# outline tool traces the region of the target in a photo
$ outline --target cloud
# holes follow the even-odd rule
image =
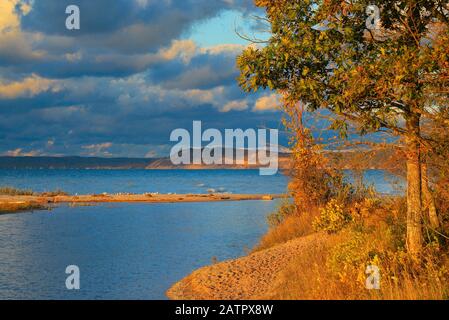
[[[11,99],[19,97],[32,97],[42,92],[52,89],[57,91],[57,88],[53,86],[55,83],[55,81],[45,79],[33,74],[33,75],[20,81],[5,83],[0,79],[0,99]]]
[[[152,150],[148,152],[147,152],[144,157],[147,158],[156,158],[158,157],[158,153],[156,151]]]
[[[170,148],[169,135],[174,128],[190,128],[193,120],[201,120],[206,127],[221,129],[228,128],[255,128],[262,123],[266,126],[279,127],[278,118],[271,113],[253,112],[252,108],[263,93],[249,95],[242,92],[235,81],[238,74],[235,59],[244,47],[238,44],[221,44],[203,48],[188,39],[192,25],[220,16],[221,11],[230,9],[244,12],[253,7],[252,0],[187,0],[183,1],[163,0],[159,1],[149,0],[45,0],[0,0],[0,152],[13,154],[118,156],[137,157],[168,154]],[[65,29],[65,4],[79,4],[81,11],[81,30],[70,32]]]
[[[91,145],[83,146],[84,149],[93,150],[102,151],[102,150],[110,148],[112,145],[112,143],[108,142],[104,143]]]
[[[90,0],[51,0],[41,1],[19,0],[2,0],[0,4],[0,65],[19,73],[32,72],[44,77],[59,78],[90,76],[127,76],[141,72],[155,64],[178,58],[186,64],[194,54],[196,49],[192,41],[179,40],[182,35],[188,33],[192,24],[218,15],[221,11],[232,8],[247,11],[251,2],[240,0],[231,2],[220,0],[215,1],[201,0],[170,1]],[[81,31],[72,31],[65,29],[65,7],[70,4],[77,4],[81,9]],[[226,50],[232,50],[230,45]]]
[[[23,33],[20,27],[20,20],[19,11],[24,15],[28,14],[31,9],[29,5],[21,2],[20,0],[2,0],[0,3],[0,66],[15,63],[21,63],[25,61],[36,61],[43,57],[45,53],[43,51],[33,50],[31,43],[37,37],[29,34]]]
[[[197,49],[195,43],[190,40],[174,40],[169,48],[165,48],[159,51],[159,56],[165,60],[172,60],[178,57],[180,57],[183,62],[186,63],[190,62],[191,58],[195,55]]]
[[[197,48],[192,40],[180,40],[179,37],[187,32],[192,24],[218,15],[221,11],[231,8],[246,11],[250,5],[249,1],[227,1],[187,0],[182,2],[174,1],[160,1],[98,0],[94,1],[86,0],[71,1],[63,0],[29,1],[25,0],[1,0],[0,21],[4,29],[0,34],[0,65],[15,73],[33,73],[46,78],[62,78],[91,76],[114,77],[124,77],[155,68],[155,77],[166,74],[167,78],[161,77],[167,87],[192,88],[196,86],[211,87],[218,85],[220,81],[233,81],[237,74],[235,66],[235,57],[244,47],[240,45],[224,44],[208,48]],[[65,6],[76,3],[80,7],[82,24],[80,32],[65,30]],[[165,64],[166,60],[174,63]],[[196,61],[190,62],[194,57]]]
[[[173,40],[178,38],[196,22],[214,17],[224,10],[233,9],[244,11],[253,6],[251,1],[243,0],[231,1],[217,0],[213,1],[205,0],[162,1],[100,0],[47,0],[45,1],[33,1],[31,12],[21,17],[21,27],[28,32],[38,32],[48,35],[56,35],[77,38],[79,45],[88,45],[111,50],[129,53],[140,53],[154,51],[161,46],[166,46]],[[81,14],[81,29],[76,31],[70,31],[65,28],[65,8],[72,3],[79,6]]]
[[[23,156],[28,157],[36,156],[40,155],[41,152],[37,150],[27,151],[29,152],[25,152],[20,148],[18,148],[14,150],[10,150],[3,154],[6,156],[15,157]]]
[[[7,29],[16,28],[19,26],[19,20],[18,15],[14,14],[15,8],[18,2],[17,0],[5,0],[1,2],[0,3],[0,31],[3,32]]]
[[[239,100],[237,101],[231,101],[224,105],[220,110],[220,111],[224,112],[235,111],[239,111],[248,109],[248,102],[245,100]]]
[[[211,47],[201,48],[201,52],[205,54],[219,55],[224,54],[238,55],[240,53],[245,49],[245,45],[235,44],[222,44],[220,45],[213,46]]]
[[[164,63],[173,60],[181,65],[188,64],[190,60],[195,54],[197,49],[194,43],[190,40],[175,40],[166,47],[161,47],[157,52],[131,55],[109,51],[105,51],[97,52],[91,48],[62,48],[52,45],[54,53],[48,53],[37,60],[26,63],[12,63],[19,58],[13,55],[14,48],[0,48],[0,65],[6,65],[15,72],[25,73],[30,71],[42,77],[53,78],[67,78],[91,76],[95,77],[124,77],[143,72],[150,68],[159,66]]]
[[[92,156],[109,156],[113,155],[107,150],[112,147],[113,144],[110,142],[104,142],[106,143],[94,144],[90,145],[82,146],[82,148],[88,151],[85,155]]]
[[[156,82],[166,88],[171,89],[175,88],[187,90],[190,89],[210,89],[219,86],[235,84],[239,73],[236,66],[236,57],[241,51],[235,48],[241,48],[241,45],[230,50],[213,48],[196,50],[196,54],[191,57],[188,63],[179,59],[174,59],[162,64],[154,65],[148,72],[148,79],[153,82]]]
[[[277,111],[281,103],[280,100],[280,96],[277,94],[270,94],[272,95],[262,97],[257,100],[253,109],[253,111],[260,112],[272,112]]]

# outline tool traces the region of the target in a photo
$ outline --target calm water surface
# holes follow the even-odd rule
[[[266,232],[266,216],[276,208],[278,201],[245,201],[240,202],[160,204],[110,204],[88,207],[59,207],[52,210],[0,216],[0,299],[165,299],[165,292],[169,286],[195,269],[211,263],[213,257],[223,260],[244,255],[246,249],[254,246],[262,234]],[[282,193],[286,190],[287,179],[281,175],[264,177],[258,176],[258,171],[202,170],[197,171],[97,170],[0,170],[0,187],[5,185],[42,191],[62,189],[72,193],[156,192],[203,193],[213,189],[236,193]],[[65,288],[65,268],[69,265],[78,265],[81,271],[81,291],[70,291]],[[389,192],[393,190],[389,182],[385,182],[383,173],[379,171],[366,172],[365,178],[382,192]]]
[[[73,194],[110,193],[126,192],[135,193],[156,192],[163,193],[207,193],[208,189],[237,193],[281,193],[285,191],[287,180],[282,174],[271,176],[260,176],[258,170],[4,170],[0,170],[0,186],[10,186],[29,189],[36,191],[49,191],[60,189]]]
[[[165,299],[165,292],[169,286],[195,269],[211,263],[213,257],[222,260],[244,255],[246,246],[251,247],[266,230],[265,215],[276,207],[275,202],[250,201],[244,202],[209,203],[105,205],[92,207],[60,207],[52,211],[7,215],[0,216],[0,299],[19,299]],[[70,291],[65,288],[65,268],[69,265],[78,265],[81,272],[81,291]]]

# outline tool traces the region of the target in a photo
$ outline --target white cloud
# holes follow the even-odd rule
[[[220,110],[222,112],[236,111],[240,111],[248,109],[248,104],[246,100],[237,100],[229,102],[223,106]]]
[[[18,0],[0,0],[0,56],[8,56],[13,61],[20,61],[20,59],[31,60],[42,58],[45,54],[43,51],[34,51],[29,42],[36,38],[34,35],[22,32],[20,25],[19,10],[24,16],[32,9],[29,5],[21,2]]]
[[[236,55],[241,53],[245,48],[245,46],[244,45],[236,44],[219,44],[221,45],[216,45],[211,47],[201,48],[200,51],[202,53],[218,55],[218,54],[227,53]]]
[[[165,60],[172,60],[178,57],[185,63],[189,63],[192,57],[196,54],[197,50],[195,43],[191,40],[173,40],[170,47],[161,49],[156,56],[158,56]]]
[[[183,93],[188,99],[194,102],[199,103],[209,103],[215,106],[216,106],[217,102],[218,99],[222,99],[225,89],[225,88],[221,86],[208,90],[195,89],[184,91]]]
[[[95,144],[84,146],[81,148],[85,149],[92,150],[102,151],[102,150],[110,148],[112,145],[113,144],[109,142],[105,142],[107,143]]]
[[[87,145],[82,147],[82,149],[88,150],[87,154],[83,154],[85,155],[93,157],[98,156],[102,156],[109,157],[113,155],[107,150],[113,146],[114,145],[110,142],[106,142],[106,143]]]
[[[265,112],[270,111],[272,112],[278,110],[278,109],[281,104],[280,96],[277,94],[270,94],[272,95],[262,97],[257,100],[253,109],[253,111],[260,112]]]
[[[152,150],[152,151],[147,152],[144,157],[147,158],[154,158],[158,157],[158,153],[156,151]]]
[[[42,92],[49,90],[56,81],[45,79],[33,74],[29,77],[21,81],[5,83],[0,78],[0,98],[4,98],[9,99],[20,97],[31,97],[36,95]],[[52,89],[57,90],[57,88],[55,87]]]

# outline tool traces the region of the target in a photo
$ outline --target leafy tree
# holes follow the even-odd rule
[[[366,15],[372,0],[255,0],[255,4],[266,9],[267,20],[271,26],[271,38],[262,46],[250,46],[238,57],[238,65],[241,71],[239,83],[247,91],[269,88],[278,92],[292,105],[294,101],[304,103],[310,111],[326,108],[336,115],[332,128],[340,130],[344,136],[349,122],[355,123],[361,134],[383,130],[403,137],[407,158],[407,244],[409,252],[415,254],[419,253],[423,245],[422,218],[422,192],[421,167],[424,142],[421,127],[424,118],[430,118],[448,105],[449,61],[449,6],[446,0],[384,0],[377,4],[380,10],[379,22]]]

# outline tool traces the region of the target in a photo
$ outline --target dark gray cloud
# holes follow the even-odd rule
[[[158,1],[148,0],[39,0],[34,2],[33,9],[29,14],[23,15],[21,22],[24,30],[33,32],[38,31],[50,35],[56,35],[76,38],[78,42],[128,53],[155,52],[159,47],[167,45],[174,39],[179,37],[184,31],[194,23],[215,16],[224,9],[237,9],[245,11],[252,7],[251,1],[239,0],[230,1],[224,0],[184,0],[180,1],[164,0]],[[80,30],[66,30],[65,25],[66,16],[65,11],[67,6],[73,4],[79,6],[82,18]]]
[[[149,70],[149,78],[154,82],[158,82],[167,88],[192,89],[196,88],[201,89],[209,89],[220,85],[227,86],[234,84],[239,73],[236,67],[236,51],[209,52],[207,51],[196,55],[192,58],[190,62],[186,64],[179,60],[173,60],[163,64],[156,65]]]
[[[204,104],[179,111],[167,107],[168,112],[153,111],[154,105],[145,108],[136,107],[131,110],[121,110],[116,106],[105,104],[96,104],[91,106],[76,106],[56,107],[30,110],[22,113],[10,113],[2,114],[0,121],[0,137],[3,151],[12,150],[19,148],[29,148],[49,153],[79,154],[83,151],[82,146],[109,142],[114,145],[159,146],[170,144],[169,137],[172,130],[178,128],[190,129],[194,120],[202,120],[205,128],[211,127],[223,130],[227,128],[253,128],[258,126],[279,127],[279,121],[271,114],[255,114],[249,110],[245,111],[221,113],[211,105]],[[47,141],[54,141],[50,149]],[[142,156],[145,154],[130,154],[130,156]]]

